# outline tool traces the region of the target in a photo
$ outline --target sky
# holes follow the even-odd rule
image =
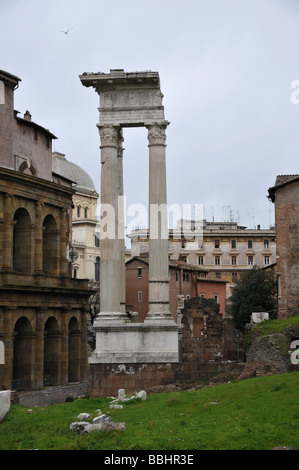
[[[93,179],[96,189],[100,193],[100,141],[97,125],[99,121],[99,98],[95,91],[82,85],[78,76],[86,72],[110,73],[110,69],[123,69],[128,72],[152,70],[159,73],[166,121],[170,122],[167,131],[167,184],[168,204],[192,207],[202,205],[204,218],[210,221],[235,221],[244,226],[268,228],[275,223],[274,206],[267,198],[268,188],[274,185],[276,176],[282,174],[298,174],[299,136],[299,2],[294,0],[110,0],[0,0],[0,68],[21,78],[20,86],[15,92],[15,108],[22,115],[29,109],[33,121],[51,131],[58,138],[54,142],[54,150],[65,154],[67,159],[82,167]],[[127,210],[137,204],[148,205],[148,144],[146,128],[124,129],[124,186]]]

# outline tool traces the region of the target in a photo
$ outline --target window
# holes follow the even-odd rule
[[[138,269],[138,278],[142,278],[142,268],[138,267],[140,268],[136,268]]]
[[[200,293],[200,297],[205,298],[205,294],[206,293],[202,292]]]
[[[237,263],[237,256],[232,256],[231,259],[231,263],[232,265],[236,265]]]
[[[218,249],[220,248],[220,240],[215,240],[215,248]]]
[[[182,248],[186,248],[186,241],[184,240],[181,241],[181,246]]]
[[[248,240],[248,249],[252,249],[253,246],[252,241],[253,240]]]
[[[100,245],[100,235],[97,231],[95,234],[95,247],[99,247]]]
[[[138,291],[138,302],[142,302],[142,291]]]
[[[236,272],[233,272],[232,275],[232,281],[233,283],[237,281],[238,276]]]
[[[265,266],[270,264],[270,256],[265,256],[264,259],[264,264]]]
[[[236,249],[236,240],[231,240],[231,247],[232,249]]]
[[[202,256],[198,256],[198,264],[200,265],[204,265],[204,257]]]
[[[97,281],[97,283],[100,279],[100,257],[96,257],[95,268],[95,281]]]
[[[215,256],[215,265],[220,265],[220,256]]]
[[[50,141],[49,137],[46,136],[45,139],[45,145],[48,150],[50,147]]]
[[[181,258],[184,263],[187,263],[187,256],[182,256]]]
[[[187,300],[190,299],[190,295],[187,294],[186,297]]]
[[[189,274],[187,273],[183,273],[183,281],[185,282],[189,282]]]
[[[248,265],[253,265],[253,256],[248,256]]]
[[[218,272],[216,273],[215,274],[216,279],[221,279],[221,273]]]
[[[88,209],[86,206],[84,209],[84,218],[88,218]]]
[[[73,278],[76,279],[77,279],[77,269],[74,269],[73,274]]]
[[[269,241],[270,240],[264,240],[264,249],[269,249],[270,246]]]
[[[214,293],[214,299],[218,304],[219,302],[219,294],[218,293]]]
[[[77,217],[80,217],[81,210],[80,206],[77,206]]]

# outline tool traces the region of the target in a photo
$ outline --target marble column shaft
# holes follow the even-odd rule
[[[101,139],[101,224],[100,228],[101,238],[100,244],[101,248],[100,277],[101,284],[100,295],[100,315],[101,319],[123,319],[125,315],[124,295],[125,289],[124,284],[125,280],[124,271],[124,237],[119,237],[119,228],[124,226],[122,211],[119,211],[119,197],[123,189],[122,174],[122,157],[120,157],[120,144],[122,141],[120,127],[109,125],[102,126],[98,125]]]
[[[148,131],[149,151],[149,316],[153,318],[171,317],[169,306],[169,285],[168,236],[167,198],[166,175],[166,160],[165,156],[166,140],[166,128],[169,123],[165,121],[147,126]]]

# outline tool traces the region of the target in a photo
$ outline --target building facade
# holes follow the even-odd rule
[[[268,190],[269,198],[275,205],[276,240],[277,248],[277,257],[276,268],[278,280],[278,317],[280,318],[298,315],[299,295],[299,175],[280,175],[276,177],[275,185]]]
[[[89,293],[87,280],[75,280],[71,278],[70,265],[67,255],[71,246],[72,202],[74,191],[70,180],[52,171],[52,140],[56,137],[47,130],[32,121],[30,113],[27,111],[22,119],[14,109],[14,91],[19,86],[20,78],[0,70],[0,340],[4,350],[4,360],[0,367],[0,389],[37,389],[47,385],[65,384],[69,382],[87,380],[87,357],[86,324],[89,311]]]
[[[233,222],[209,222],[205,220],[198,229],[193,221],[189,222],[190,228],[169,230],[169,256],[170,260],[182,259],[188,264],[200,267],[209,272],[209,279],[221,280],[226,281],[226,298],[230,297],[235,282],[241,273],[255,265],[259,267],[269,266],[276,262],[276,254],[275,229],[248,229]],[[137,229],[127,236],[131,239],[131,249],[132,257],[138,256],[148,250],[148,230]],[[183,226],[181,220],[179,226]]]

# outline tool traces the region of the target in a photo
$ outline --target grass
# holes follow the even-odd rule
[[[43,407],[34,407],[31,412],[28,408],[18,405],[12,406],[6,420],[0,424],[0,450],[23,450],[28,449],[51,450],[268,450],[277,446],[291,446],[299,448],[299,371],[288,374],[262,377],[224,384],[192,391],[174,392],[149,395],[146,401],[132,401],[125,403],[122,410],[109,410],[109,398],[91,399],[78,399],[73,402]],[[126,422],[126,432],[94,432],[88,435],[80,435],[70,431],[69,427],[72,422],[77,420],[77,415],[83,411],[96,416],[98,407],[104,412],[109,412],[115,422]]]
[[[255,329],[260,331],[263,335],[267,335],[273,333],[282,331],[286,328],[294,324],[299,323],[299,315],[298,315],[283,319],[268,320],[255,325]]]

